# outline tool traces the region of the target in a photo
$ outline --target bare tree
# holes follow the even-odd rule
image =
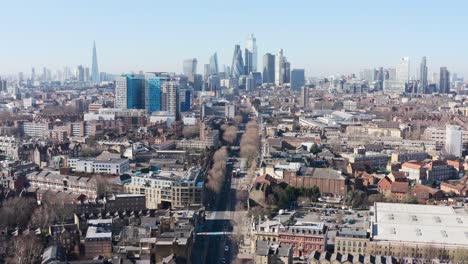
[[[223,140],[224,140],[230,144],[232,144],[236,141],[237,137],[237,127],[233,126],[227,126],[224,130],[223,136]]]
[[[39,263],[43,252],[44,246],[41,240],[35,235],[24,235],[14,238],[13,245],[13,257],[11,257],[11,263],[16,263],[20,264],[25,263]]]
[[[188,126],[184,126],[183,131],[183,136],[186,138],[192,138],[198,136],[199,136],[200,132],[200,127],[197,123],[196,125]]]
[[[0,210],[0,227],[9,227],[20,226],[18,227],[23,228],[28,225],[31,215],[36,205],[35,199],[27,198],[15,197],[4,202],[2,207]]]
[[[216,151],[213,156],[213,161],[214,161],[211,169],[208,173],[208,175],[206,185],[207,188],[217,193],[219,193],[221,190],[224,183],[226,171],[226,160],[228,153],[227,154],[227,149],[224,147]]]

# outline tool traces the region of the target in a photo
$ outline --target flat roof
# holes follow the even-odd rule
[[[373,208],[374,214],[372,221],[372,230],[374,241],[393,241],[436,244],[460,245],[464,247],[468,247],[468,216],[464,211],[456,210],[450,206],[424,205],[405,204],[383,203],[376,203]]]

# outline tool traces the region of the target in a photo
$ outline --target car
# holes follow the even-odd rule
[[[225,250],[226,252],[229,251],[229,246],[225,246]]]

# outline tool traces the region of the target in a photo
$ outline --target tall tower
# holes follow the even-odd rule
[[[403,82],[406,83],[409,81],[410,71],[410,62],[409,57],[403,57],[402,59],[401,57],[399,64],[397,65],[396,72],[396,77],[397,81]]]
[[[256,39],[253,34],[250,34],[247,39],[246,44],[246,49],[250,52],[251,56],[251,71],[256,72],[257,70],[257,50]],[[246,73],[249,74],[250,72]]]
[[[424,56],[421,61],[420,70],[420,87],[418,91],[419,94],[422,94],[426,92],[427,88],[428,81],[427,70],[428,70],[427,66],[426,57]]]
[[[277,86],[282,85],[283,85],[284,79],[283,81],[284,75],[284,68],[283,70],[284,64],[284,60],[283,51],[281,48],[278,53],[275,57],[275,83]]]
[[[99,83],[100,81],[99,69],[98,68],[97,54],[95,40],[93,43],[93,49],[92,66],[92,71],[91,76],[93,84],[94,83]]]
[[[219,72],[218,66],[218,62],[217,53],[215,52],[211,57],[210,55],[209,62],[209,73],[212,75],[218,74]]]
[[[263,83],[274,83],[275,81],[275,56],[269,53],[266,53],[263,58]]]
[[[245,75],[249,75],[253,70],[253,54],[249,49],[245,48],[244,55],[244,73]]]
[[[233,56],[231,71],[231,77],[235,78],[239,78],[244,72],[244,68],[241,49],[239,45],[235,45],[235,48]]]
[[[439,85],[439,93],[449,93],[450,91],[450,74],[446,67],[442,67],[440,68]]]

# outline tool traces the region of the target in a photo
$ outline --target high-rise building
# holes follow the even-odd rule
[[[294,91],[299,91],[302,86],[304,86],[305,82],[305,70],[303,69],[293,69],[291,72],[291,89]]]
[[[457,157],[461,157],[462,155],[463,141],[462,136],[463,138],[463,132],[459,126],[453,125],[447,125],[446,128],[446,136],[445,149],[448,154],[451,154]]]
[[[285,59],[284,58],[283,67],[283,82],[286,83],[290,83],[291,79],[291,74],[290,63]]]
[[[235,49],[234,51],[231,69],[231,77],[235,78],[239,78],[240,76],[244,74],[244,66],[242,57],[242,53],[241,49],[239,45],[235,45]]]
[[[115,85],[115,108],[128,109],[145,109],[145,80],[144,75],[136,74],[124,74],[116,78]]]
[[[274,83],[275,81],[275,56],[269,53],[266,53],[263,57],[263,83]]]
[[[178,114],[179,108],[178,104],[179,100],[179,83],[174,80],[170,80],[165,82],[162,84],[162,110],[168,112],[172,114],[178,118]]]
[[[450,91],[450,74],[447,68],[448,67],[442,67],[440,68],[439,85],[439,93],[449,93]]]
[[[251,73],[246,79],[246,91],[250,92],[248,93],[253,93],[255,90],[255,80],[253,74]]]
[[[90,80],[90,71],[89,67],[85,67],[84,71],[85,73],[84,80],[85,82],[89,82]]]
[[[18,83],[22,83],[24,80],[24,76],[23,72],[19,72],[18,75]]]
[[[406,83],[409,81],[410,73],[410,62],[409,57],[402,57],[399,62],[396,69],[396,80],[402,82]]]
[[[275,84],[279,86],[284,84],[284,61],[285,59],[283,55],[283,51],[281,48],[278,53],[275,57]]]
[[[251,56],[251,60],[250,58],[251,64],[251,68],[249,72],[246,74],[248,74],[253,71],[256,72],[257,70],[257,50],[256,39],[253,34],[250,34],[247,39],[246,44],[246,49],[250,52]]]
[[[302,86],[301,89],[301,97],[300,104],[301,102],[301,107],[306,108],[310,107],[309,106],[309,87],[305,86]]]
[[[209,62],[209,72],[211,75],[218,74],[219,72],[218,63],[218,59],[216,51],[211,57],[210,55]]]
[[[147,73],[145,76],[145,108],[148,114],[155,112],[161,111],[161,104],[162,84],[170,79],[169,75],[162,73]]]
[[[181,89],[180,88],[178,97],[179,99],[179,108],[178,112],[185,112],[190,111],[191,108],[192,98],[193,91],[190,89]]]
[[[424,56],[421,61],[420,68],[420,83],[418,91],[419,94],[423,94],[426,93],[428,84],[428,70],[427,66],[426,57]]]
[[[375,80],[375,69],[365,69],[360,72],[360,78],[363,80],[367,80],[365,81],[371,82]]]
[[[183,65],[183,74],[188,77],[190,81],[190,77],[194,77],[196,73],[197,69],[197,60],[196,58],[192,58],[190,59],[184,60]]]
[[[100,81],[100,76],[98,67],[97,54],[95,40],[93,43],[93,49],[92,66],[91,79],[93,83],[99,83]]]
[[[36,79],[34,78],[36,78],[35,74],[36,76],[35,72],[35,68],[33,67],[32,66],[31,73],[31,83],[33,84],[34,83]]]
[[[252,71],[252,62],[253,56],[252,52],[251,52],[246,48],[244,51],[244,62],[245,60],[244,67],[244,73],[245,75],[249,75]]]
[[[85,78],[85,76],[84,67],[81,65],[80,64],[77,68],[77,80],[80,82],[84,82]]]
[[[0,92],[7,92],[7,84],[6,80],[2,80],[0,76]]]
[[[210,71],[210,64],[204,64],[204,79],[206,82],[211,74]]]

